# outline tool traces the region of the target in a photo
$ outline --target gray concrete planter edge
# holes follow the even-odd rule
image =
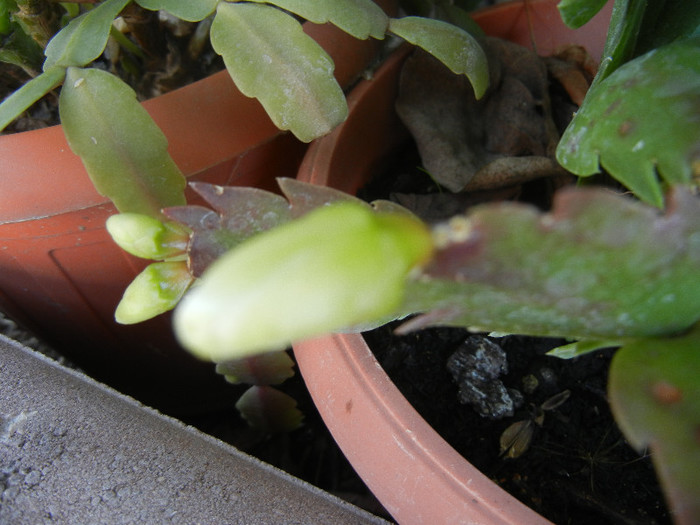
[[[0,524],[85,523],[97,524],[142,523],[204,523],[216,524],[239,523],[386,523],[380,519],[217,440],[143,405],[76,371],[69,369],[5,337],[0,335]]]

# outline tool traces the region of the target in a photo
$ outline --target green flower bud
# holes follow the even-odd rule
[[[115,320],[122,324],[132,324],[144,321],[174,308],[194,279],[188,269],[185,261],[177,262],[161,262],[151,264],[142,271],[127,288],[115,312]]]
[[[405,213],[375,213],[369,207],[356,203],[339,203],[316,210],[299,219],[255,236],[222,256],[204,274],[198,286],[185,296],[175,312],[174,326],[181,343],[199,357],[217,362],[284,348],[294,341],[339,330],[396,314],[402,302],[406,277],[412,269],[428,260],[433,249],[429,230],[418,220]]]
[[[164,223],[152,217],[136,213],[122,213],[108,217],[106,228],[116,243],[127,252],[142,258],[158,260],[169,259],[175,257],[184,257],[189,239],[189,232],[179,224],[171,221]]]

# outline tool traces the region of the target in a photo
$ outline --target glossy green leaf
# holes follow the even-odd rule
[[[161,218],[161,208],[184,204],[185,178],[167,152],[167,139],[136,99],[136,95],[130,87],[111,74],[95,69],[69,68],[60,97],[59,108],[65,134],[72,150],[80,156],[97,190],[112,200],[120,212],[133,212]]]
[[[269,352],[258,356],[241,359],[222,362],[216,365],[216,372],[224,376],[228,382],[235,384],[268,385],[273,385],[281,383],[294,375],[294,362],[285,350],[276,352]]]
[[[28,108],[47,93],[59,85],[65,76],[65,69],[57,66],[48,70],[27,82],[23,86],[8,97],[0,105],[0,130],[4,129],[6,126],[18,117]]]
[[[602,7],[606,4],[608,0],[560,0],[557,6],[563,21],[568,26],[574,29],[579,28],[585,24],[599,12]]]
[[[676,40],[693,36],[700,36],[700,2],[693,2],[674,0],[658,0],[654,2],[648,2],[643,22],[635,49],[638,55]]]
[[[451,24],[442,21],[418,17],[405,17],[397,19],[391,19],[389,28],[391,32],[413,44],[423,48],[442,62],[452,71],[457,74],[465,74],[471,83],[477,98],[481,97],[488,87],[489,79],[488,62],[484,52],[476,39],[465,31]]]
[[[603,80],[624,63],[634,58],[637,40],[648,4],[647,0],[615,0],[599,70],[593,82],[594,86]]]
[[[266,433],[289,432],[298,428],[302,423],[303,415],[297,407],[297,402],[289,395],[269,386],[251,386],[239,399],[236,406],[242,417],[254,428]]]
[[[46,60],[43,67],[45,71],[54,66],[70,67],[87,65],[101,55],[107,43],[113,21],[131,0],[106,0],[93,9],[74,19],[49,42],[45,50]]]
[[[663,216],[655,208],[600,188],[561,190],[556,194],[552,213],[543,213],[530,206],[513,203],[477,206],[467,217],[457,217],[436,229],[434,235],[438,248],[432,261],[408,286],[403,312],[428,312],[407,322],[401,332],[436,324],[473,327],[480,330],[614,342],[636,337],[678,333],[700,320],[700,200],[680,186],[670,196],[668,210]]]
[[[163,222],[153,217],[134,213],[121,213],[109,217],[106,223],[106,227],[113,239],[121,248],[135,256],[148,259],[158,260],[169,259],[175,257],[184,257],[188,246],[189,236],[188,231],[177,223],[170,221]]]
[[[674,338],[640,340],[626,345],[615,354],[610,370],[609,383],[609,398],[616,421],[632,445],[640,451],[648,447],[676,524],[700,523],[700,410],[700,325],[696,325],[688,334]]]
[[[564,167],[582,177],[600,172],[599,164],[645,201],[660,207],[662,203],[662,188],[656,174],[669,183],[689,183],[700,174],[700,60],[700,37],[672,43],[626,64],[589,92],[581,108],[563,135],[557,150],[557,158]]]
[[[228,71],[239,89],[247,96],[257,97],[277,127],[284,130],[289,130],[302,141],[308,142],[329,132],[347,117],[347,105],[342,90],[333,76],[334,64],[329,55],[310,37],[303,32],[301,25],[291,16],[273,7],[265,5],[220,2],[211,30],[211,41],[216,52],[222,55]]]
[[[569,359],[592,352],[619,346],[618,342],[612,341],[586,340],[581,340],[565,345],[560,346],[548,352],[547,355],[565,359]]]
[[[349,34],[359,39],[365,39],[371,37],[378,39],[383,39],[389,23],[389,19],[382,9],[371,0],[336,0],[323,2],[304,0],[252,0],[259,3],[267,3],[275,5],[314,23],[325,23],[330,22]]]
[[[10,32],[11,24],[10,8],[11,6],[9,0],[0,0],[0,35],[6,35]]]
[[[198,286],[185,296],[175,312],[174,325],[177,336],[183,345],[200,358],[216,361],[235,359],[284,348],[295,340],[342,329],[393,314],[402,299],[405,278],[411,270],[430,256],[431,242],[427,230],[419,221],[404,214],[375,213],[365,206],[352,203],[339,203],[318,209],[296,220],[252,237],[217,260],[203,275]]]
[[[202,20],[214,12],[216,6],[220,0],[135,0],[139,5],[146,9],[157,11],[162,10],[167,12],[183,20],[193,22],[197,22]]]
[[[166,312],[174,308],[191,284],[193,280],[185,262],[164,262],[152,263],[143,270],[126,289],[115,313],[115,318],[118,323],[125,324],[132,324],[144,321]]]

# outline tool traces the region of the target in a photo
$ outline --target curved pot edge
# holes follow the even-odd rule
[[[337,441],[355,469],[378,499],[399,523],[460,523],[467,519],[470,523],[524,525],[542,525],[550,523],[502,489],[462,457],[428,425],[398,390],[377,362],[360,334],[335,334],[331,336],[309,340],[294,346],[295,358],[306,381],[313,381],[312,398],[323,406],[322,415]],[[326,363],[322,379],[316,373],[309,377],[308,370],[319,362]]]

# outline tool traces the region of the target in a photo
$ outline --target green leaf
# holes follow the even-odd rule
[[[18,24],[13,23],[11,26],[12,30],[8,36],[2,38],[0,45],[0,62],[10,63],[22,68],[26,72],[33,78],[37,76],[41,70],[42,63],[44,62],[43,49],[39,44],[26,34]]]
[[[133,213],[120,213],[109,217],[106,223],[106,227],[113,239],[122,249],[138,257],[156,260],[171,259],[175,257],[184,258],[188,247],[189,232],[178,224],[172,221],[163,222],[150,216]]]
[[[561,0],[557,6],[563,21],[568,26],[574,29],[578,29],[592,19],[609,0]]]
[[[28,108],[47,93],[59,85],[65,76],[65,70],[60,67],[55,67],[48,70],[27,82],[23,86],[8,97],[0,105],[0,130],[4,129],[7,125],[18,117]]]
[[[389,23],[389,19],[382,9],[371,0],[334,0],[330,2],[311,2],[307,0],[252,0],[256,2],[272,4],[312,22],[320,24],[330,22],[349,34],[359,39],[366,39],[371,36],[377,39],[383,39]]]
[[[595,351],[617,347],[620,344],[615,341],[585,340],[581,340],[565,345],[560,346],[549,351],[547,354],[548,355],[564,359],[569,359]]]
[[[59,102],[61,121],[71,149],[80,156],[97,190],[112,200],[120,212],[133,212],[160,218],[164,207],[184,204],[185,178],[167,152],[167,139],[148,114],[138,102],[132,89],[113,75],[97,69],[69,68]]]
[[[553,212],[543,213],[530,206],[514,203],[476,206],[467,217],[457,217],[436,229],[433,235],[438,248],[430,264],[409,283],[402,312],[428,312],[408,322],[402,331],[438,324],[473,327],[480,330],[581,339],[624,342],[628,338],[678,333],[700,320],[700,199],[678,186],[671,195],[667,213],[661,216],[655,208],[600,188],[570,188],[556,193]]]
[[[113,21],[131,0],[107,0],[93,9],[74,19],[49,42],[45,50],[46,60],[43,67],[45,71],[54,66],[70,67],[87,65],[101,55],[107,43]]]
[[[344,202],[318,209],[296,220],[252,237],[217,260],[203,275],[198,286],[185,296],[175,312],[174,325],[177,336],[185,347],[201,358],[217,361],[236,359],[283,348],[295,340],[342,329],[393,314],[401,302],[405,278],[411,270],[429,257],[431,250],[430,238],[425,225],[405,214],[375,213],[365,205]]]
[[[445,4],[440,6],[436,16],[433,17],[447,22],[463,29],[473,36],[482,38],[486,35],[482,28],[475,21],[470,14],[471,10],[475,9],[475,6],[468,10],[462,7],[450,4]]]
[[[202,20],[214,12],[219,0],[136,0],[137,4],[146,9],[157,11],[162,10],[167,12],[183,20],[193,22],[197,22]]]
[[[0,35],[8,35],[11,29],[11,22],[10,9],[11,5],[9,0],[0,0]]]
[[[141,272],[127,288],[115,312],[115,320],[122,324],[135,324],[152,318],[168,311],[175,307],[191,284],[193,280],[185,262],[181,261],[152,263]]]
[[[456,74],[464,74],[469,78],[477,98],[481,97],[488,87],[489,81],[488,63],[485,53],[475,38],[465,31],[451,24],[442,21],[418,17],[405,17],[398,19],[391,19],[389,28],[391,32],[413,44],[423,48],[442,62],[452,71]]]
[[[234,384],[272,385],[281,383],[294,375],[294,362],[285,351],[266,353],[258,356],[224,362],[216,364],[216,372],[224,376],[227,381]]]
[[[228,71],[241,92],[248,96],[258,98],[277,127],[284,130],[291,130],[301,141],[308,142],[329,132],[347,117],[347,104],[342,90],[333,76],[334,64],[329,55],[310,37],[303,32],[301,25],[289,15],[273,7],[264,5],[220,2],[211,30],[211,42],[216,52],[222,55]]]
[[[599,164],[646,202],[660,207],[662,203],[662,189],[656,173],[669,183],[690,183],[700,172],[700,51],[700,36],[673,43],[646,54],[626,64],[588,93],[583,105],[563,135],[557,150],[557,159],[567,169],[581,176],[591,175],[600,171]]]
[[[648,3],[635,51],[638,55],[676,40],[694,36],[700,36],[700,2],[691,2],[675,0],[660,0]]]
[[[61,2],[61,5],[65,11],[65,15],[62,19],[62,24],[66,25],[73,18],[77,18],[80,14],[80,5],[76,3],[68,2]]]
[[[237,409],[250,426],[266,433],[289,432],[300,427],[304,416],[297,407],[297,402],[290,396],[270,386],[252,386],[241,396],[236,404]]]
[[[653,461],[676,523],[700,523],[700,381],[700,325],[696,325],[688,334],[674,338],[640,340],[626,345],[617,352],[611,364],[609,379],[609,396],[614,417],[630,443],[640,451],[650,447]]]
[[[606,78],[620,66],[634,57],[637,40],[648,4],[647,0],[615,0],[602,58],[599,70],[593,82],[593,86]]]

